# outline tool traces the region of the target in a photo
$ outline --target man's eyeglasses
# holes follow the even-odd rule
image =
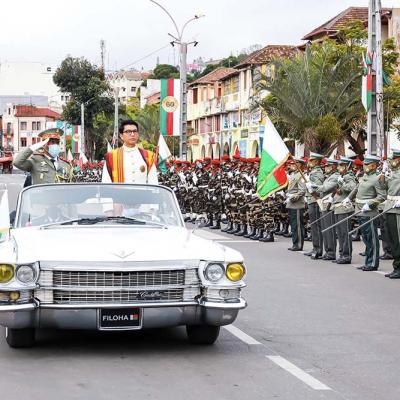
[[[122,132],[125,134],[130,135],[137,134],[138,132],[138,130],[127,130]]]

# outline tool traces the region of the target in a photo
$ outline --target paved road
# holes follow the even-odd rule
[[[377,273],[357,271],[353,266],[341,266],[327,262],[311,260],[300,253],[287,252],[289,241],[280,237],[276,243],[259,243],[205,230],[198,230],[198,234],[240,250],[246,258],[248,270],[248,287],[245,292],[250,306],[240,314],[233,328],[223,329],[218,341],[213,347],[199,347],[188,345],[183,328],[124,333],[39,331],[37,348],[25,350],[10,350],[6,344],[3,331],[0,327],[0,378],[2,398],[81,399],[240,399],[331,400],[342,399],[367,400],[400,399],[400,385],[398,381],[400,315],[397,310],[400,290],[400,281],[392,281]],[[390,271],[390,262],[383,262],[383,270]],[[361,257],[356,256],[355,265],[361,263]],[[356,251],[361,251],[361,244],[356,244]]]

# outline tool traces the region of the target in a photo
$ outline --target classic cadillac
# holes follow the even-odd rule
[[[235,320],[240,309],[246,308],[246,302],[241,296],[246,271],[241,253],[200,237],[185,227],[174,192],[165,187],[152,185],[100,184],[57,184],[31,186],[20,193],[13,225],[8,236],[0,244],[0,325],[6,327],[6,340],[10,347],[26,347],[34,345],[36,328],[115,330],[130,330],[185,325],[189,341],[196,344],[213,344],[218,337],[220,326],[230,324]]]

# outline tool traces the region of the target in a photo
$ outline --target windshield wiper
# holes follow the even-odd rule
[[[41,228],[45,228],[58,225],[61,226],[76,224],[81,225],[92,225],[103,222],[112,221],[120,224],[139,225],[150,225],[162,227],[167,227],[163,224],[157,223],[155,222],[142,220],[134,218],[122,216],[114,217],[109,216],[105,217],[82,218],[76,219],[42,225]]]

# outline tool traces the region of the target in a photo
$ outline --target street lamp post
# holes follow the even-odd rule
[[[186,160],[187,156],[187,48],[189,44],[197,45],[198,41],[187,42],[183,41],[183,34],[186,27],[189,23],[204,16],[205,15],[196,15],[185,22],[180,31],[174,19],[167,9],[155,0],[149,0],[163,10],[168,16],[172,22],[176,30],[177,36],[169,34],[174,40],[171,43],[171,45],[178,44],[180,51],[180,92],[181,96],[180,113],[180,132],[181,136],[179,154],[181,160]]]

